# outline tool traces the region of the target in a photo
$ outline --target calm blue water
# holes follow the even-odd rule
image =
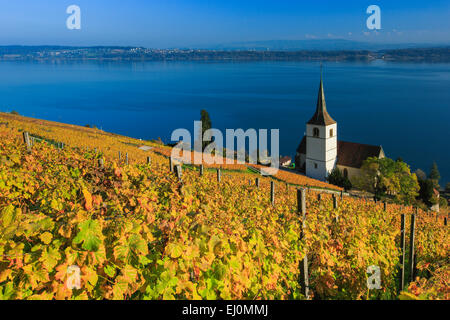
[[[314,113],[319,82],[319,67],[317,63],[301,62],[225,63],[154,63],[101,63],[97,62],[81,63],[45,64],[22,62],[1,62],[0,67],[0,111],[16,110],[22,115],[82,125],[93,124],[104,130],[144,139],[160,138],[169,143],[172,131],[177,128],[193,129],[193,121],[199,119],[201,108],[209,111],[214,127],[223,130],[227,128],[279,128],[281,154],[293,156],[305,130],[305,123]],[[396,64],[377,61],[373,63],[327,63],[324,67],[324,86],[329,113],[338,123],[338,139],[370,144],[382,145],[387,155],[392,158],[402,157],[414,169],[421,168],[428,173],[433,160],[437,162],[442,178],[441,185],[450,180],[449,120],[450,116],[450,64]]]

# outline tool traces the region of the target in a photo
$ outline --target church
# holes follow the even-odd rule
[[[336,166],[350,181],[359,174],[363,161],[369,157],[385,158],[383,147],[337,140],[338,131],[337,122],[331,117],[327,111],[323,86],[322,71],[321,74],[316,110],[313,116],[306,124],[306,133],[297,149],[295,160],[295,167],[309,177],[324,181]]]

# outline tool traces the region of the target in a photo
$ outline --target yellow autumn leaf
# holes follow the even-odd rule
[[[82,192],[84,196],[85,200],[85,209],[89,211],[90,210],[92,209],[92,196],[90,192],[86,189],[83,189]]]
[[[40,235],[40,240],[45,244],[49,244],[52,240],[53,237],[51,233],[49,232],[44,232],[44,233]]]
[[[419,300],[419,298],[412,294],[404,291],[402,291],[399,296],[399,299],[402,300]]]
[[[170,254],[171,258],[177,258],[181,256],[183,252],[181,246],[177,244],[172,244],[169,249],[170,250]]]

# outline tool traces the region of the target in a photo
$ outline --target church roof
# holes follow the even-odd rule
[[[299,153],[304,154],[306,154],[306,136],[304,136],[301,141],[301,142],[298,147],[296,151]]]
[[[338,141],[338,146],[337,155],[338,159],[337,164],[339,165],[357,168],[361,168],[363,161],[370,157],[379,157],[383,154],[381,146],[377,146],[357,143],[341,141]]]
[[[381,146],[377,146],[357,143],[341,141],[338,141],[337,150],[337,165],[339,165],[356,168],[361,168],[363,161],[370,157],[379,157],[385,154]],[[301,154],[306,154],[306,137],[304,136],[302,140],[297,149],[297,152]]]
[[[322,73],[321,72],[320,84],[316,109],[315,113],[311,119],[306,123],[309,124],[325,126],[330,125],[335,123],[337,122],[333,119],[331,117],[328,113],[326,108],[326,104],[323,87]]]

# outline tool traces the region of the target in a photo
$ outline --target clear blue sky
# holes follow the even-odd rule
[[[431,0],[387,1],[344,0],[340,1],[262,0],[73,0],[0,0],[0,45],[17,44],[31,45],[44,44],[73,45],[126,45],[152,47],[180,47],[245,41],[285,39],[339,38],[362,41],[393,43],[416,42],[448,43],[450,39],[450,1]],[[366,29],[366,9],[371,3],[381,7],[382,30],[376,32]],[[66,9],[71,3],[81,7],[82,17],[82,30],[68,30],[66,26]]]

